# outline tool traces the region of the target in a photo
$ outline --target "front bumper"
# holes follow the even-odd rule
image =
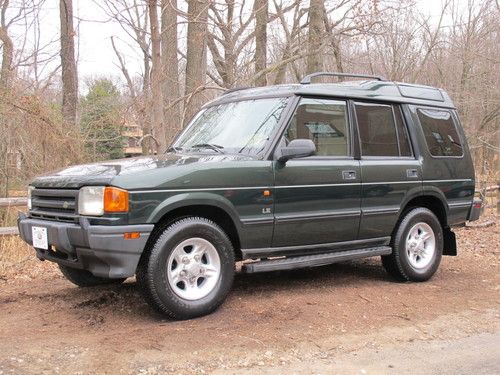
[[[38,259],[52,261],[69,267],[88,270],[95,276],[110,278],[122,278],[134,276],[141,255],[154,226],[150,225],[130,225],[112,226],[90,225],[86,218],[81,218],[78,224],[28,218],[25,214],[20,214],[18,221],[19,232],[22,239],[32,246],[32,226],[47,227],[49,250],[36,249]],[[140,237],[136,239],[125,239],[123,234],[128,232],[140,232]]]

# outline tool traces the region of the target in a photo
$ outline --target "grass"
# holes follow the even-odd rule
[[[0,238],[0,275],[1,275],[14,268],[17,268],[26,262],[30,260],[35,259],[35,256],[33,248],[27,244],[18,236],[4,236]]]

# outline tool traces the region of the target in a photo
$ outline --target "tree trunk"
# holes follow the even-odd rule
[[[151,76],[151,123],[153,136],[157,144],[157,153],[164,153],[167,147],[166,132],[165,132],[163,107],[162,76],[161,42],[157,6],[157,0],[148,0],[148,9],[150,20],[151,44],[152,57]]]
[[[167,144],[171,142],[177,133],[182,128],[180,102],[176,102],[179,98],[180,94],[179,83],[179,68],[177,52],[178,45],[177,38],[177,0],[162,0],[161,27],[162,25],[161,40],[163,75],[164,115],[166,130]]]
[[[267,59],[267,34],[268,12],[268,0],[255,0],[254,6],[255,18],[255,54],[254,58],[255,64],[255,72],[256,76],[260,72],[266,69]],[[255,82],[256,86],[267,86],[267,78],[265,74],[261,74]]]
[[[209,0],[188,0],[188,33],[187,37],[186,70],[185,93],[187,97],[186,101],[184,117],[184,124],[186,124],[195,114],[204,102],[204,97],[201,91],[205,85],[207,62],[206,50],[207,46],[207,24]]]
[[[2,64],[0,76],[2,87],[6,88],[10,87],[12,79],[12,73],[13,51],[13,44],[11,39],[8,33],[6,28],[0,26],[0,39],[3,43],[2,48]]]
[[[60,0],[60,20],[61,42],[61,50],[60,52],[61,60],[63,92],[62,107],[62,112],[64,121],[69,124],[76,125],[77,121],[78,87],[77,66],[76,67],[74,38],[75,34],[73,26],[73,7],[72,0]]]
[[[3,44],[2,45],[2,63],[0,75],[0,82],[2,88],[10,88],[12,81],[12,71],[13,57],[14,49],[12,40],[8,33],[8,26],[5,18],[9,5],[9,0],[3,0],[1,7],[0,40]]]
[[[0,40],[3,43],[2,48],[2,65],[0,75],[0,81],[3,88],[9,88],[12,82],[13,58],[14,49],[12,40],[8,33],[8,26],[6,21],[5,16],[9,7],[9,0],[4,0],[2,3],[1,12],[0,35]]]
[[[306,72],[309,74],[323,70],[321,44],[322,46],[321,40],[323,28],[323,19],[322,15],[323,5],[323,1],[319,0],[310,0],[309,15],[308,47],[308,51]]]

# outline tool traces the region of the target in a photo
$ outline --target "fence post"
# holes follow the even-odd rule
[[[496,205],[497,215],[500,215],[500,186],[497,186],[496,201]],[[496,184],[499,185],[500,185],[500,183]]]

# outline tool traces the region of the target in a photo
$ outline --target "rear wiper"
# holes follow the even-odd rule
[[[225,147],[216,144],[206,143],[199,143],[201,144],[196,144],[190,147],[193,148],[199,148],[197,149],[204,148],[208,148],[215,151],[219,153],[224,153],[224,151],[222,149]]]

